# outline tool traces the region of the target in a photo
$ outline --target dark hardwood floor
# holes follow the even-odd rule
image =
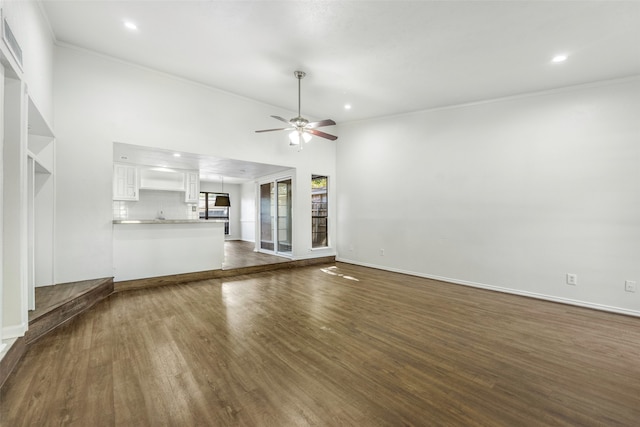
[[[35,309],[28,313],[30,323],[48,314],[52,311],[67,303],[78,304],[73,302],[80,296],[89,293],[95,288],[103,283],[104,279],[96,279],[35,288]],[[254,252],[254,243],[242,241],[226,241],[224,249],[225,255],[223,268],[227,270],[240,269],[248,267],[291,262],[291,260],[283,257]],[[113,285],[110,290],[113,291]]]
[[[289,258],[256,252],[254,251],[255,243],[251,242],[236,240],[225,241],[224,250],[225,257],[223,263],[223,269],[226,270],[246,267],[291,262]]]
[[[210,426],[399,425],[524,426],[529,425],[636,426],[640,417],[640,319],[498,293],[339,263],[116,293],[33,344],[1,391],[0,425],[13,426],[75,425],[80,426]]]

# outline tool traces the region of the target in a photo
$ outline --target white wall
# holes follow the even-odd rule
[[[290,148],[285,134],[255,134],[254,130],[272,126],[270,114],[288,115],[289,112],[142,68],[68,47],[56,47],[54,64],[55,124],[57,143],[56,187],[57,191],[56,258],[57,283],[112,276],[112,204],[111,200],[112,142],[118,142],[295,167],[299,176],[310,177],[314,173],[335,174],[335,143],[315,141],[300,152]],[[311,206],[310,202],[300,204],[295,225],[294,256],[307,256],[306,248],[311,246],[310,220]],[[310,200],[310,185],[301,190],[299,200]]]
[[[48,174],[36,173],[34,177],[35,178],[34,217],[34,260],[35,286],[49,286],[54,284],[53,258],[54,260],[53,247],[54,219],[52,216],[54,204],[54,181],[52,176]]]
[[[28,264],[27,266],[28,246],[27,238],[28,234],[27,223],[28,201],[26,137],[27,120],[26,122],[27,101],[24,91],[25,85],[21,80],[6,78],[2,81],[4,86],[3,109],[3,128],[2,143],[3,147],[2,182],[3,212],[2,237],[3,271],[2,286],[3,299],[2,338],[13,338],[22,336],[28,326],[27,307]]]
[[[419,275],[611,309],[640,315],[640,293],[624,292],[625,279],[640,281],[640,124],[640,79],[630,79],[548,93],[341,125],[337,152],[339,259]],[[578,274],[578,286],[568,286],[565,281],[565,273]]]
[[[254,182],[243,183],[241,187],[241,203],[240,216],[241,236],[241,240],[255,243],[256,239],[256,221],[258,220],[256,207],[257,205],[257,184]]]
[[[27,0],[19,1],[2,1],[1,5],[5,16],[23,52],[23,62],[24,80],[27,84],[29,96],[37,107],[40,113],[50,125],[53,121],[53,94],[52,90],[53,68],[53,39],[48,23],[36,1]]]
[[[28,235],[27,222],[28,210],[27,123],[29,104],[33,104],[45,121],[52,123],[52,63],[53,41],[47,24],[36,1],[0,1],[2,12],[23,52],[23,64],[21,69],[4,42],[0,42],[0,55],[2,62],[0,76],[2,80],[0,92],[0,133],[3,137],[0,146],[2,166],[0,192],[3,200],[0,204],[0,234],[2,266],[0,270],[0,338],[4,340],[22,336],[28,327]],[[5,345],[0,341],[0,349]]]

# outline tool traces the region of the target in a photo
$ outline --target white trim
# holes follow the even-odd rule
[[[18,325],[12,326],[7,326],[2,328],[2,336],[3,340],[14,338],[18,338],[24,336],[28,329],[28,325],[24,323]]]
[[[10,339],[3,339],[0,343],[0,360],[2,360],[17,341],[17,338],[12,338]]]
[[[0,198],[0,284],[0,351],[6,346],[3,343],[3,335],[2,331],[4,304],[4,232],[4,196]],[[4,55],[0,49],[0,78],[2,82],[2,86],[0,86],[0,166],[1,164],[3,169],[0,175],[0,194],[4,195],[4,133],[5,129],[4,122],[5,113],[4,108],[5,95],[4,91],[5,75],[5,68],[2,62],[2,58]]]
[[[333,251],[328,251],[324,253],[307,254],[293,258],[292,259],[296,261],[299,260],[315,259],[327,257],[331,256],[335,256],[335,252]]]
[[[24,74],[23,61],[23,52],[13,32],[10,27],[6,16],[3,9],[0,9],[0,27],[1,33],[0,35],[7,51],[10,52],[13,61],[20,71],[20,72]],[[12,37],[18,49],[20,49],[19,55],[13,48],[10,42],[6,36],[7,29]]]
[[[582,307],[608,312],[636,317],[640,317],[640,311],[627,309],[589,302],[565,298],[515,289],[455,279],[439,276],[415,272],[378,265],[350,260],[336,256],[336,261],[372,268],[419,277],[460,285],[489,290],[510,294],[522,296],[564,304]]]

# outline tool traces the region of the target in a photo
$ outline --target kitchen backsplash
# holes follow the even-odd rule
[[[139,201],[113,201],[113,218],[118,220],[127,219],[155,219],[161,216],[165,219],[198,219],[197,204],[189,204],[184,202],[185,195],[184,192],[172,191],[146,190],[139,190]]]

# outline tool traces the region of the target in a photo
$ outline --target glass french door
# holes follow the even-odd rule
[[[277,181],[277,215],[278,219],[277,224],[277,252],[287,254],[291,254],[292,250],[292,183],[291,179]]]
[[[264,250],[273,251],[275,250],[274,240],[273,219],[275,215],[275,202],[274,183],[268,183],[260,185],[260,248]]]
[[[292,180],[288,178],[260,185],[260,249],[286,255],[292,254]]]

